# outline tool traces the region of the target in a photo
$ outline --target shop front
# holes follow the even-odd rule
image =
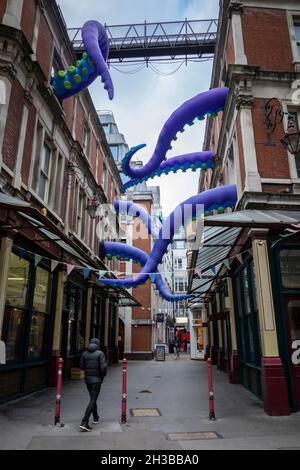
[[[273,262],[273,283],[274,299],[276,311],[276,318],[278,325],[278,336],[279,346],[287,380],[291,411],[295,412],[300,410],[300,362],[294,359],[295,345],[300,343],[300,252],[299,243],[295,240],[294,244],[281,244],[276,246],[271,255]]]
[[[55,307],[54,303],[56,286],[55,274],[51,273],[50,266],[44,261],[36,267],[34,257],[14,247],[10,256],[3,327],[2,332],[2,339],[6,345],[6,366],[1,366],[0,383],[0,401],[8,397],[13,397],[34,391],[47,385],[48,372],[51,350],[51,334],[53,330],[54,311]]]

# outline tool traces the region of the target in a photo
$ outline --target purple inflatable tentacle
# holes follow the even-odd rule
[[[131,259],[137,262],[142,266],[146,264],[149,258],[149,256],[143,251],[137,248],[131,246],[116,242],[104,242],[103,245],[103,250],[105,255],[115,256],[123,258]],[[162,297],[166,300],[172,302],[177,302],[183,300],[187,300],[193,296],[187,295],[173,295],[165,285],[161,274],[159,273],[155,275],[154,281],[159,292]],[[116,281],[112,279],[102,279],[99,281],[107,285],[114,286]]]
[[[89,21],[84,24],[82,31],[82,37],[85,48],[87,52],[91,58],[96,68],[98,75],[100,75],[104,84],[104,88],[108,91],[109,97],[112,101],[114,94],[114,89],[113,84],[106,62],[109,52],[109,44],[107,34],[105,29],[103,25],[96,21]]]
[[[118,200],[114,202],[114,206],[117,214],[124,213],[127,215],[140,218],[143,222],[147,228],[148,232],[154,239],[158,238],[158,232],[154,226],[153,220],[146,210],[142,206],[131,201]]]
[[[213,168],[214,162],[215,153],[210,151],[203,152],[199,152],[187,154],[182,155],[170,158],[166,160],[161,163],[159,169],[155,171],[144,177],[143,176],[143,181],[157,177],[161,176],[164,174],[168,174],[171,172],[177,173],[179,171],[186,171],[189,169],[196,171],[197,169],[201,169],[205,171],[210,168]],[[131,187],[136,186],[141,181],[138,177],[127,182],[120,188],[121,192],[124,192]]]
[[[171,147],[171,142],[176,139],[177,133],[183,130],[184,126],[193,122],[197,117],[202,118],[209,113],[215,113],[224,109],[228,93],[228,88],[218,88],[199,94],[186,102],[172,114],[165,124],[161,132],[154,152],[148,163],[141,168],[131,168],[130,164],[132,157],[136,151],[130,151],[123,160],[122,164],[124,173],[128,176],[134,178],[142,178],[152,173],[159,168],[165,158],[168,151]]]
[[[190,205],[192,208],[192,216],[197,216],[197,205],[204,205],[204,210],[207,211],[217,206],[225,208],[228,207],[233,207],[237,201],[237,189],[236,185],[228,185],[212,189],[190,198],[178,206],[170,215],[163,225],[159,233],[159,237],[155,242],[151,253],[147,262],[141,272],[135,277],[131,279],[121,280],[115,280],[113,285],[130,288],[133,287],[137,287],[146,282],[150,273],[157,273],[158,267],[162,260],[163,256],[167,253],[168,247],[181,226],[183,224],[187,223],[188,221],[183,220],[184,214],[184,206]],[[180,212],[183,217],[177,217]],[[166,232],[170,235],[166,238],[165,238]]]

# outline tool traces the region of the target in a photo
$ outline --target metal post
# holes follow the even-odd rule
[[[63,427],[64,425],[60,423],[61,413],[61,406],[62,386],[62,374],[64,361],[61,357],[58,361],[58,366],[57,387],[56,403],[55,412],[55,419],[54,424],[59,427]]]
[[[127,422],[127,361],[125,358],[123,361],[123,372],[122,391],[122,407],[121,422],[122,424],[126,424]]]
[[[214,421],[216,420],[215,412],[214,407],[214,396],[213,383],[212,364],[212,360],[210,359],[208,359],[208,379],[209,399],[209,420]]]

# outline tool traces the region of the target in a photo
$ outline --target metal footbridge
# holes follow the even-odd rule
[[[164,60],[184,59],[185,60],[200,60],[212,58],[214,55],[217,36],[218,24],[218,20],[214,19],[206,20],[186,20],[183,21],[151,23],[146,22],[135,24],[105,26],[109,38],[110,46],[109,62],[113,63],[132,62],[130,63],[147,62],[156,62]],[[69,28],[68,33],[76,54],[80,55],[84,50],[81,34],[81,28]]]

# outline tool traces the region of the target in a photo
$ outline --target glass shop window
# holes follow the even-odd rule
[[[283,287],[287,289],[300,289],[300,250],[287,249],[280,252],[280,261],[282,281]]]
[[[13,307],[18,308],[25,308],[27,303],[27,292],[29,275],[30,265],[29,261],[20,258],[16,255],[12,253],[10,258],[10,262],[8,278],[8,282],[6,294],[6,304]]]
[[[32,320],[31,324],[30,333],[28,353],[29,358],[33,359],[41,357],[45,354],[45,345],[46,333],[49,321],[50,305],[50,300],[51,284],[50,273],[39,267],[36,268],[36,278],[34,296]]]

